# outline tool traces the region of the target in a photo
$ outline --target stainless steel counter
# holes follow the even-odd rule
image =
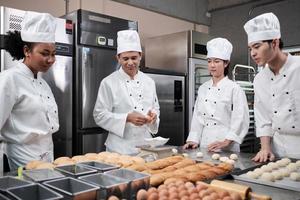
[[[300,192],[272,187],[267,186],[258,184],[231,179],[231,177],[227,177],[224,181],[226,181],[234,183],[241,184],[249,186],[252,190],[255,193],[268,195],[272,197],[272,200],[300,200]],[[206,151],[208,150],[204,149],[188,150],[183,150],[182,148],[178,148],[178,152],[181,153],[186,153],[192,158],[200,161],[201,160],[207,160],[211,161],[215,163],[218,163],[219,161],[212,160],[211,155],[214,154]],[[241,153],[235,153],[238,155],[238,159],[236,163],[235,162],[235,166],[236,170],[238,168],[242,170],[258,165],[260,164],[255,162],[251,161],[251,159],[254,155],[255,154]],[[219,152],[220,156],[230,156],[231,152]],[[204,155],[202,159],[200,158],[196,158],[196,155],[200,150]]]

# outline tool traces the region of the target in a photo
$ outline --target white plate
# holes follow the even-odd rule
[[[146,145],[151,145],[149,146],[153,147],[161,146],[167,143],[169,139],[170,138],[165,138],[158,136],[160,137],[150,138],[145,138],[145,141]]]

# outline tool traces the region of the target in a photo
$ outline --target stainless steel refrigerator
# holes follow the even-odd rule
[[[170,138],[167,144],[171,145],[180,146],[184,144],[184,138],[185,124],[184,122],[185,118],[184,116],[186,111],[185,104],[185,75],[181,73],[175,73],[164,71],[159,70],[141,69],[155,81],[157,94],[160,107],[160,120],[159,129],[157,135],[167,138]]]
[[[74,43],[73,90],[73,110],[72,114],[73,132],[73,154],[80,154],[90,152],[97,152],[105,150],[104,142],[105,142],[107,136],[107,132],[99,127],[95,122],[93,116],[93,110],[96,100],[100,83],[104,78],[119,68],[116,58],[117,40],[117,31],[129,29],[137,30],[137,22],[100,14],[79,9],[63,17],[73,21],[75,33],[74,36]]]
[[[56,18],[56,32],[55,36],[56,42],[56,61],[52,67],[47,71],[49,72],[43,74],[43,78],[47,81],[55,97],[56,102],[58,106],[59,123],[60,125],[59,131],[53,134],[54,150],[55,157],[65,155],[71,156],[72,154],[72,104],[72,76],[73,70],[72,65],[73,37],[72,22],[65,19]],[[5,39],[5,35],[8,31],[21,30],[21,23],[24,17],[25,11],[6,7],[0,7],[0,27],[1,43],[3,43]],[[11,56],[5,50],[1,49],[1,55],[0,59],[1,67],[1,71],[5,70],[11,67],[15,67],[17,61],[13,61]]]

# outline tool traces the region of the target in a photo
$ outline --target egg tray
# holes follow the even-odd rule
[[[300,181],[294,181],[289,178],[290,177],[285,177],[281,180],[277,180],[273,182],[267,181],[265,181],[261,179],[255,179],[247,177],[246,174],[248,171],[252,171],[267,163],[263,163],[265,164],[255,166],[241,171],[233,171],[231,174],[234,179],[237,180],[254,183],[269,186],[284,189],[300,192]],[[291,158],[292,162],[295,162],[295,160]],[[299,169],[295,172],[299,172],[300,174],[300,169]]]

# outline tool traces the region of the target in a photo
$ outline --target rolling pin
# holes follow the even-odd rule
[[[238,193],[242,198],[243,199],[248,199],[265,200],[271,200],[271,197],[266,195],[262,195],[251,192],[251,188],[248,186],[231,183],[226,182],[217,180],[213,180],[210,184],[213,188],[214,187],[227,190],[228,191],[230,191]]]

